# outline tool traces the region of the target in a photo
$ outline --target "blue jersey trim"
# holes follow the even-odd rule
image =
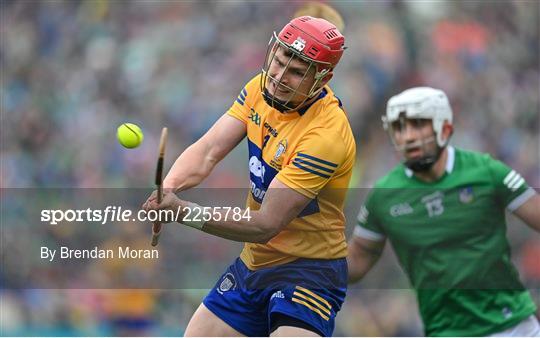
[[[338,105],[341,109],[343,106],[342,102],[338,96],[334,95],[334,96],[338,101]]]
[[[332,167],[336,167],[337,169],[338,165],[337,164],[320,159],[313,156],[302,153],[298,153],[297,156],[307,158],[318,162]]]
[[[298,218],[304,217],[307,216],[321,212],[319,207],[317,198],[314,198],[316,199],[311,200],[308,205],[304,208],[297,217]]]
[[[317,175],[324,178],[330,178],[330,176],[326,175],[303,166],[293,161],[292,163],[297,167],[307,172],[309,172]]]
[[[324,167],[318,165],[303,159],[295,158],[294,162],[295,162],[308,165],[326,172],[330,173],[334,173],[334,170]]]
[[[244,106],[247,95],[247,90],[244,88],[236,100],[236,101],[242,105]]]

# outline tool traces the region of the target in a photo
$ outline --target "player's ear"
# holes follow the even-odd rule
[[[453,126],[450,122],[446,121],[443,124],[442,133],[443,139],[447,141],[449,140],[453,133],[454,129],[453,130]]]
[[[325,75],[321,81],[320,87],[321,85],[321,87],[325,85],[330,81],[333,76],[333,70],[330,71],[330,72]]]

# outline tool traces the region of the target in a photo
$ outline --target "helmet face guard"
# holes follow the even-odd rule
[[[318,62],[303,55],[291,46],[289,46],[280,40],[275,31],[269,43],[263,67],[260,85],[263,96],[269,105],[283,112],[295,110],[302,107],[306,101],[319,94],[323,87],[321,84],[322,80],[331,70],[331,64],[327,62]],[[293,88],[283,83],[283,77],[289,72],[290,64],[296,60],[300,61],[308,65],[300,81]],[[273,62],[275,62],[276,54],[280,48],[285,51],[288,58],[282,71],[280,77],[274,77],[269,71]],[[276,94],[278,89],[287,92],[285,99],[277,99]],[[309,89],[302,91],[299,89],[305,84],[313,81]],[[272,82],[276,87],[273,94],[269,92],[268,87]]]
[[[394,147],[402,156],[404,160],[404,165],[410,169],[416,172],[428,171],[439,158],[444,148],[439,145],[436,141],[436,136],[435,132],[423,134],[414,142],[407,142],[406,140],[396,141],[397,135],[404,135],[408,132],[407,128],[411,128],[420,133],[425,125],[433,122],[428,119],[408,119],[403,112],[396,121],[389,124],[385,116],[383,119],[383,124],[389,135]],[[414,158],[408,158],[407,153],[421,150],[422,156]]]
[[[304,16],[291,20],[278,34],[274,33],[269,42],[261,77],[260,85],[265,101],[271,106],[283,112],[300,109],[308,101],[318,95],[326,82],[325,78],[338,63],[345,49],[344,44],[344,38],[334,25],[323,19]],[[298,65],[298,61],[307,66],[302,74],[295,74],[294,85],[284,79],[298,70],[293,70],[291,64]],[[283,50],[283,56],[279,59],[280,75],[271,73],[276,61],[276,54]],[[276,92],[282,92],[282,96],[278,98]],[[269,87],[273,87],[273,93],[270,93]],[[289,60],[284,61],[285,57]]]
[[[428,171],[439,158],[444,148],[448,144],[450,136],[444,140],[442,131],[445,122],[452,123],[452,111],[446,94],[440,90],[428,87],[416,87],[405,91],[393,97],[388,101],[386,115],[382,117],[384,129],[388,131],[389,135],[396,150],[403,155],[405,165],[414,171]],[[428,135],[420,135],[421,138],[412,143],[407,143],[406,141],[398,142],[396,136],[407,132],[407,128],[413,128],[419,132],[426,123],[431,123],[434,131]],[[423,156],[412,159],[407,158],[407,154],[416,150],[421,149]],[[435,143],[434,147],[431,143]]]

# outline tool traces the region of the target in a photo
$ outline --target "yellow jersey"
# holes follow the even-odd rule
[[[258,211],[271,181],[277,179],[287,186],[310,198],[310,202],[300,214],[277,235],[265,244],[246,243],[240,257],[250,270],[288,263],[299,258],[328,259],[338,259],[346,256],[345,219],[343,212],[344,203],[355,160],[356,146],[349,122],[340,101],[328,86],[324,88],[316,100],[309,105],[294,112],[282,113],[267,104],[261,94],[259,74],[246,85],[227,113],[245,123],[247,127],[247,132],[251,191],[247,200],[247,206]]]

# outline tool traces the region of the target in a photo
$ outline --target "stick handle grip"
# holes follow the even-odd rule
[[[157,246],[161,232],[161,223],[159,226],[159,229],[157,233],[153,230],[151,244],[153,247]]]
[[[155,247],[158,243],[161,232],[162,224],[158,222],[157,222],[153,224],[152,231],[152,236],[151,245]],[[163,192],[162,194],[162,188],[161,183],[160,185],[158,185],[157,193],[157,197],[158,205],[160,202],[161,204]]]
[[[159,155],[157,164],[155,182],[157,189],[157,200],[158,204],[161,203],[163,197],[162,180],[163,165],[164,159],[165,150],[166,142],[168,131],[166,127],[164,127],[161,134],[159,146]],[[162,224],[158,222],[155,222],[152,228],[152,235],[151,246],[157,246],[161,232]]]

